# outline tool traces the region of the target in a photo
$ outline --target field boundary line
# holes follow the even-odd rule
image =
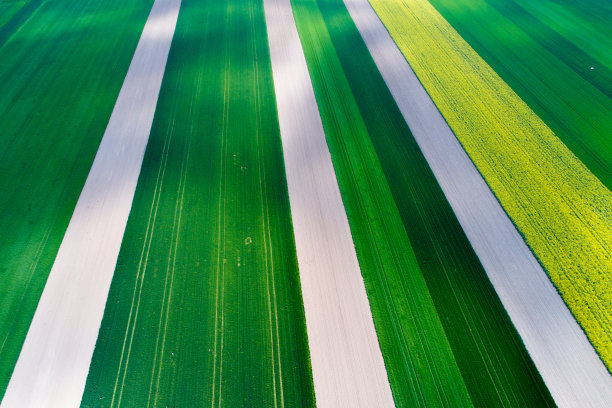
[[[80,405],[108,294],[141,168],[180,7],[181,0],[156,0],[149,15],[97,153],[53,265],[2,403],[2,408],[15,407],[76,407]]]
[[[395,406],[370,307],[355,250],[349,225],[326,140],[308,69],[294,19],[290,0],[264,0],[264,5],[280,129],[303,299],[317,406],[321,408],[342,406],[375,408]]]
[[[556,403],[561,407],[606,407],[612,405],[612,378],[548,277],[520,235],[464,150],[373,9],[367,0],[343,0],[346,5],[374,60],[408,125],[503,304]]]

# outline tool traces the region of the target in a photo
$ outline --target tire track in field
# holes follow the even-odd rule
[[[167,328],[174,281],[176,262],[176,256],[179,242],[186,181],[187,181],[187,170],[189,162],[192,132],[190,132],[186,144],[186,151],[181,162],[181,177],[178,188],[178,196],[175,211],[173,227],[173,233],[174,245],[172,248],[172,239],[170,253],[168,259],[168,263],[166,275],[166,281],[164,289],[164,295],[160,317],[160,325],[158,328],[158,337],[160,332],[162,317],[165,312],[164,323],[159,367],[157,375],[156,388],[154,398],[154,407],[156,407],[164,355],[167,333]],[[154,363],[154,371],[157,360],[157,342],[156,340]],[[166,286],[168,274],[170,277],[170,285],[166,295]],[[197,89],[200,89],[201,79],[199,76],[198,80]],[[155,375],[153,370],[151,381]],[[170,260],[172,260],[172,265],[170,268]],[[149,407],[149,399],[146,406]],[[164,302],[166,305],[164,313]],[[168,299],[166,303],[166,296]]]
[[[276,367],[278,364],[278,377],[281,407],[284,408],[284,395],[282,373],[282,365],[280,353],[280,344],[278,324],[278,317],[274,270],[273,247],[270,230],[267,185],[264,153],[260,130],[262,126],[261,115],[261,98],[259,90],[260,83],[259,78],[259,67],[256,40],[254,9],[252,1],[249,10],[251,25],[251,46],[253,54],[252,67],[254,74],[253,88],[255,92],[255,98],[256,136],[259,186],[262,222],[262,234],[264,245],[264,251],[266,275],[266,285],[269,323],[270,327],[270,348],[272,363],[272,373],[274,401],[274,408],[278,407],[277,378]],[[270,291],[270,280],[272,283]]]
[[[122,377],[118,406],[120,406],[123,387],[127,373],[129,359],[142,292],[142,288],[148,262],[151,245],[155,228],[161,193],[163,186],[168,159],[170,146],[173,134],[172,130],[174,123],[172,123],[171,127],[167,133],[162,152],[162,161],[158,170],[155,186],[153,200],[150,210],[146,228],[145,237],[141,251],[131,302],[130,310],[128,321],[121,351],[119,364],[117,372],[111,400],[111,406],[113,408],[118,386],[119,378]],[[123,361],[126,350],[126,345],[128,349],[126,359],[125,368],[122,369]],[[128,336],[130,339],[128,345]]]
[[[223,355],[224,299],[225,265],[226,261],[225,256],[226,245],[225,244],[226,224],[225,220],[226,208],[227,160],[225,160],[228,152],[227,145],[227,139],[230,93],[230,74],[231,62],[227,44],[224,48],[225,59],[224,80],[223,112],[221,133],[220,166],[218,213],[218,248],[215,311],[215,331],[214,354],[212,401],[211,406],[214,408],[217,395],[218,407],[221,407],[222,401],[222,377]],[[229,25],[230,16],[228,11],[226,18],[226,25]],[[219,384],[217,394],[215,393],[217,382],[217,376]],[[219,373],[217,374],[217,359],[219,359]],[[219,292],[221,292],[221,299],[219,307]]]
[[[182,216],[185,188],[187,176],[193,130],[192,128],[184,144],[184,151],[181,164],[179,184],[177,188],[177,200],[175,208],[168,260],[164,285],[164,293],[160,310],[160,317],[156,337],[153,365],[147,398],[147,408],[150,406],[152,393],[153,394],[153,407],[157,406],[157,400],[159,393],[159,386],[160,382],[164,356],[170,307],[173,288],[176,261]],[[196,84],[196,94],[200,94],[202,79],[199,75]],[[194,103],[192,98],[188,115],[193,116]],[[173,117],[172,124],[167,133],[174,133],[174,119]],[[161,352],[159,348],[160,335],[161,337]],[[170,284],[168,290],[168,277],[170,277]],[[153,384],[155,381],[155,392],[153,393]],[[164,328],[162,333],[162,322]],[[178,78],[182,78],[181,74]]]

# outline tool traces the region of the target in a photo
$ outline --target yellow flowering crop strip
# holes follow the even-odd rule
[[[612,194],[574,155],[537,116],[461,37],[427,0],[370,0],[373,7],[471,158],[547,272],[607,366],[612,369]]]

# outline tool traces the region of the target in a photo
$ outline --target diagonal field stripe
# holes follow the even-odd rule
[[[325,136],[308,71],[289,0],[264,0],[265,12],[284,157],[306,320],[317,406],[322,408],[331,407],[393,407],[394,403],[367,296]]]
[[[344,0],[347,7],[373,58],[443,191],[534,362],[559,407],[612,407],[612,378],[546,274],[529,249],[462,147],[367,0]]]
[[[96,156],[53,265],[2,403],[2,408],[15,407],[76,407],[80,404],[108,293],[138,179],[180,6],[182,0],[156,0],[147,21]]]

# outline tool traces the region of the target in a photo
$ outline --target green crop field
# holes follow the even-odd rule
[[[311,407],[328,405],[342,407],[535,407],[612,405],[612,274],[612,70],[612,2],[601,0],[0,0],[0,405],[29,408],[72,405],[86,407]]]
[[[0,0],[0,45],[4,43],[9,32],[14,32],[18,27],[22,25],[25,20],[30,17],[34,10],[36,10],[43,0]],[[4,29],[6,25],[10,25],[8,29]]]
[[[515,0],[515,2],[536,18],[564,37],[571,43],[582,50],[601,65],[605,65],[608,69],[612,69],[612,55],[609,51],[612,46],[612,27],[610,23],[612,16],[612,3],[606,0],[593,0],[577,2],[537,1]],[[598,72],[591,72],[593,76],[598,76]],[[583,70],[590,69],[590,67],[583,67]]]
[[[22,8],[28,3],[25,1],[0,0],[0,28],[4,26],[7,22],[11,20],[14,15]]]
[[[8,21],[24,6],[29,2],[27,1],[4,0],[0,0],[0,28]]]
[[[569,14],[554,11],[568,7],[549,0],[431,0],[432,4],[469,44],[534,111],[578,157],[608,188],[612,188],[612,73],[612,24],[612,13],[608,1],[589,1],[589,8]],[[607,27],[602,27],[601,20],[607,17]]]
[[[293,0],[294,12],[352,232],[397,406],[525,406],[554,406],[553,402],[496,295],[398,109],[341,0]]]
[[[5,42],[0,42],[0,146],[0,276],[0,397],[3,395],[49,272],[106,126],[153,1],[79,1],[49,0]],[[107,30],[110,23],[115,29]]]
[[[287,192],[262,0],[195,1],[183,0],[148,146],[83,399],[82,406],[254,406],[259,407],[314,406],[314,395]]]

